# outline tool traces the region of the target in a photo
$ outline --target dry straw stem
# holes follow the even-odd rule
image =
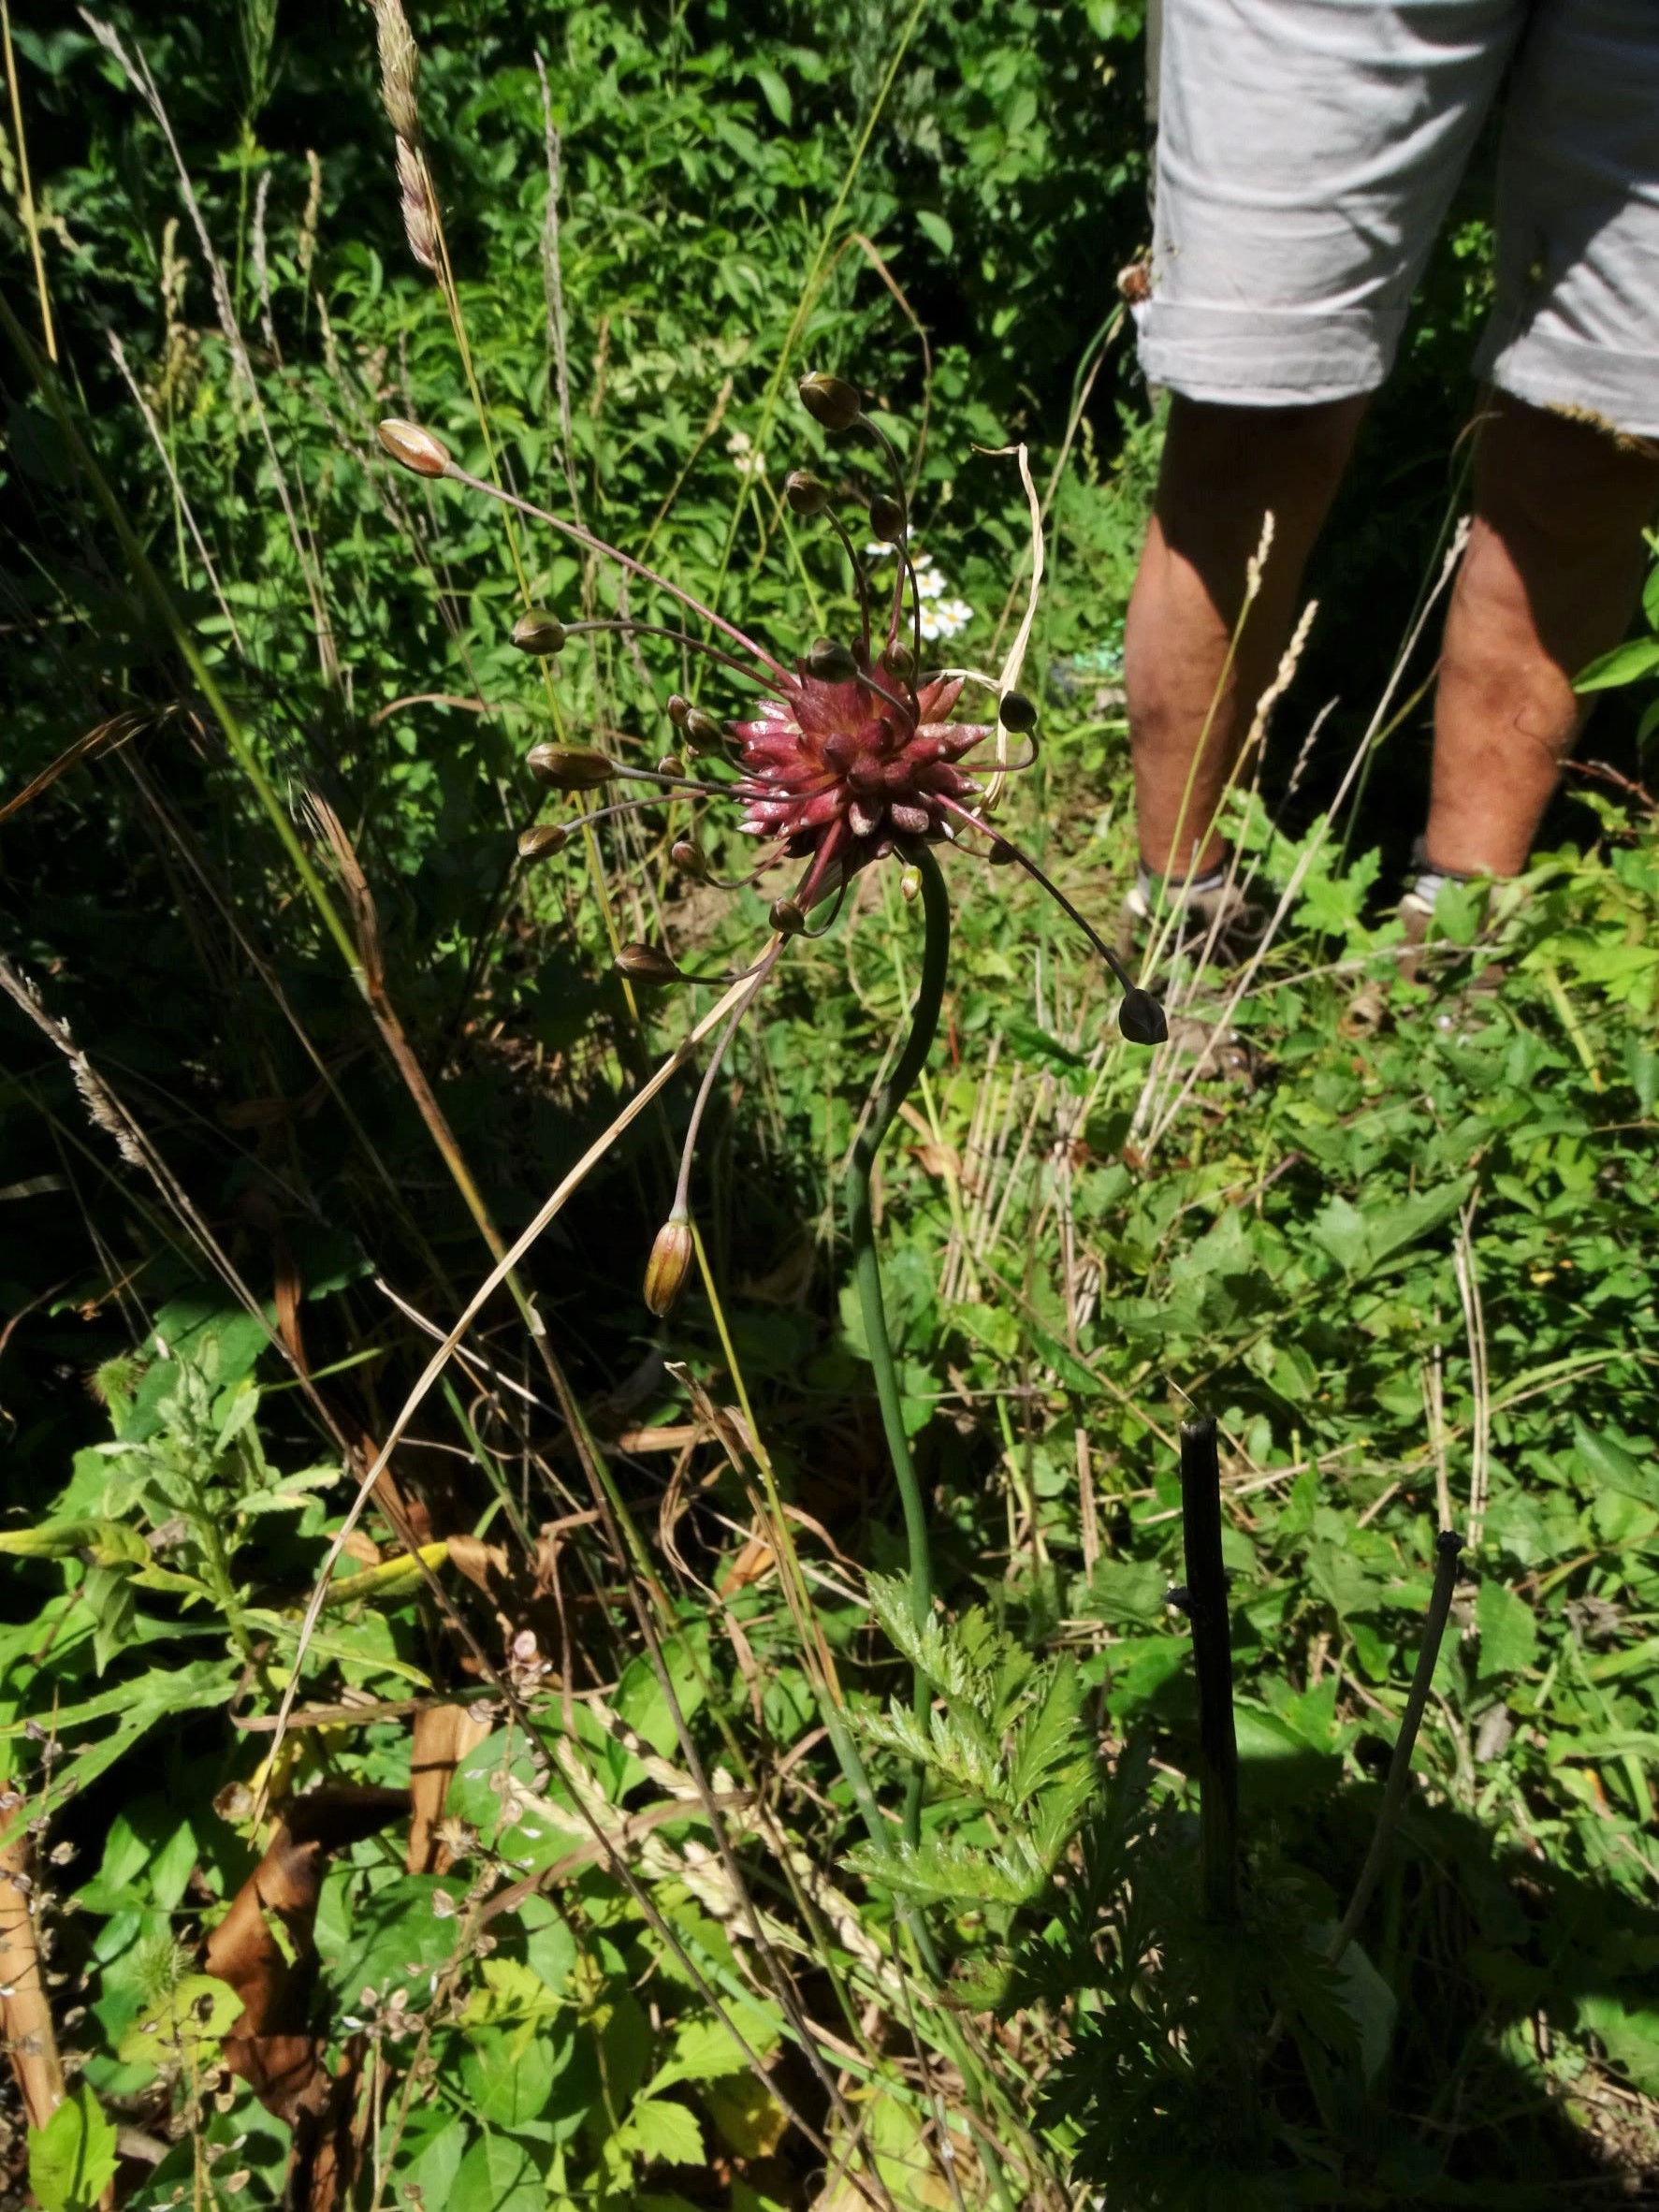
[[[49,359],[56,366],[58,357],[36,212],[34,201],[25,135],[23,127],[15,55],[11,36],[8,0],[0,0],[0,44],[3,50],[18,167],[19,214],[29,241],[41,318],[43,340]]]
[[[1468,1541],[1473,1549],[1480,1544],[1489,1492],[1490,1463],[1491,1398],[1483,1303],[1480,1295],[1472,1231],[1478,1193],[1471,1196],[1460,1217],[1454,1254],[1454,1267],[1463,1315],[1468,1348],[1473,1412]]]
[[[300,1626],[298,1644],[278,1713],[271,1754],[273,1763],[299,1690],[305,1655],[327,1599],[328,1582],[349,1537],[362,1517],[374,1484],[422,1403],[445,1368],[464,1334],[495,1290],[510,1276],[580,1185],[604,1157],[618,1136],[636,1119],[686,1063],[698,1044],[740,1005],[746,1005],[765,979],[762,976],[735,983],[697,1023],[560,1182],[514,1244],[502,1255],[468,1302],[400,1407],[325,1558]],[[545,1338],[545,1329],[533,1312],[530,1317],[532,1333]]]
[[[217,254],[160,94],[143,53],[130,56],[115,31],[81,7],[77,12],[100,45],[111,55],[147,107],[164,137],[177,172],[182,197],[195,227],[212,292],[218,322],[234,370],[249,396],[312,609],[321,671],[327,684],[338,686],[341,671],[320,570],[313,548],[297,515],[260,392],[235,313],[228,278]]]
[[[998,696],[1016,688],[1038,610],[1045,566],[1043,514],[1030,471],[1026,445],[1022,444],[999,449],[982,449],[989,458],[1014,455],[1027,503],[1031,538],[1031,575],[1025,615],[1004,662],[997,681]],[[989,778],[980,811],[986,816],[996,809],[1007,779],[1003,772],[1008,757],[1008,734],[999,719],[996,735],[997,772]]]

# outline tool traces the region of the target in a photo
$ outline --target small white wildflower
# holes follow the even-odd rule
[[[939,599],[948,592],[950,589],[945,579],[938,570],[931,567],[924,569],[917,563],[916,587],[919,597],[924,603]]]
[[[726,449],[733,457],[735,469],[740,476],[751,479],[764,473],[765,463],[764,455],[754,447],[751,438],[743,429],[735,429],[727,441]]]

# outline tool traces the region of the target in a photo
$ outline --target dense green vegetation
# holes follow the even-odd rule
[[[1448,889],[1420,979],[1401,975],[1393,874],[1422,762],[1433,619],[1397,660],[1457,513],[1458,379],[1484,300],[1485,231],[1461,220],[1310,588],[1321,601],[1259,778],[1229,801],[1237,849],[1274,927],[1259,964],[1197,973],[1188,955],[1151,959],[1176,1035],[1149,1055],[1115,1026],[1120,994],[1083,939],[1019,870],[945,853],[953,932],[939,1037],[880,1156],[873,1211],[907,1434],[924,1497],[938,1608],[923,1625],[850,1262],[844,1167],[895,1061],[924,957],[899,862],[870,868],[822,938],[793,941],[718,1076],[693,1159],[691,1287],[664,1321],[640,1295],[693,1109],[695,1070],[677,1070],[637,1117],[612,1128],[713,1001],[614,972],[631,939],[720,974],[746,967],[789,878],[721,893],[670,855],[677,812],[618,816],[534,864],[516,843],[575,804],[524,765],[532,742],[604,743],[636,765],[670,750],[676,688],[735,712],[722,680],[670,638],[573,637],[555,662],[516,651],[509,633],[532,603],[600,620],[626,611],[613,565],[460,487],[399,472],[373,427],[388,415],[441,433],[468,470],[581,521],[789,657],[855,621],[835,536],[781,497],[786,472],[808,461],[831,485],[858,546],[878,458],[808,419],[794,379],[819,366],[856,379],[900,453],[952,653],[999,669],[1029,602],[1023,441],[1041,506],[1045,561],[1022,683],[1041,703],[1041,758],[999,815],[1110,939],[1133,865],[1119,673],[1122,619],[1158,446],[1114,290],[1146,232],[1140,10],[1121,0],[507,7],[449,0],[414,17],[418,80],[393,46],[390,117],[369,9],[302,11],[274,0],[11,14],[0,152],[7,748],[0,790],[0,2002],[10,2059],[0,2195],[65,2212],[102,2204],[494,2212],[589,2206],[1595,2205],[1659,2179],[1659,1477],[1652,1440],[1659,848],[1641,769],[1659,642],[1635,641],[1599,673],[1611,706],[1568,782],[1535,868],[1489,901]],[[1206,1917],[1177,1431],[1196,1406],[1218,1422],[1241,1765],[1241,1907]],[[1414,1782],[1358,1938],[1333,1964],[1424,1633],[1438,1532],[1466,1541]],[[412,1409],[435,1341],[591,1150],[598,1157]],[[753,864],[732,815],[707,822],[710,872]],[[395,1426],[400,1439],[359,1525],[334,1548]],[[629,586],[635,617],[677,623],[674,603]]]

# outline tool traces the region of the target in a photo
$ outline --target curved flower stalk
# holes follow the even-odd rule
[[[747,969],[724,976],[687,973],[662,945],[622,946],[616,965],[636,982],[745,984],[715,1037],[690,1120],[673,1206],[650,1250],[643,1293],[652,1313],[666,1316],[685,1285],[694,1254],[689,1190],[694,1146],[720,1063],[791,939],[829,928],[854,876],[891,856],[901,864],[906,898],[922,897],[925,930],[921,981],[905,1047],[854,1147],[847,1177],[854,1274],[884,1427],[906,1521],[912,1602],[920,1624],[932,1615],[926,1511],[909,1448],[873,1233],[869,1184],[879,1145],[925,1059],[938,1024],[948,964],[951,908],[935,849],[950,846],[1026,871],[1076,924],[1124,990],[1117,1025],[1128,1041],[1152,1045],[1167,1035],[1163,1011],[1034,859],[985,818],[989,800],[973,756],[994,737],[996,780],[1038,759],[1038,710],[1028,698],[969,671],[922,671],[922,646],[962,626],[939,624],[932,564],[911,554],[903,473],[893,447],[850,383],[811,373],[798,386],[805,409],[826,431],[866,434],[882,450],[892,487],[867,498],[867,521],[879,549],[896,558],[893,591],[878,609],[867,572],[821,479],[803,470],[788,476],[783,494],[796,517],[825,518],[850,561],[859,612],[858,635],[847,642],[822,637],[790,664],[677,585],[572,522],[468,473],[428,430],[396,419],[379,426],[386,449],[417,474],[447,478],[527,514],[678,603],[716,634],[698,638],[641,618],[566,621],[535,608],[516,623],[512,642],[531,656],[555,658],[589,633],[663,639],[701,656],[711,676],[753,684],[760,697],[722,718],[676,693],[667,703],[676,748],[650,768],[589,746],[540,743],[527,756],[532,773],[555,790],[586,793],[619,784],[638,789],[578,819],[589,822],[681,801],[736,808],[739,828],[770,847],[746,882],[785,861],[803,864],[793,889],[771,904],[772,938]],[[564,823],[538,822],[522,833],[519,851],[529,860],[558,853],[569,837]],[[694,833],[674,842],[675,864],[693,880],[714,881]],[[995,696],[991,720],[956,719],[968,684]],[[907,1795],[904,1829],[912,1844],[920,1832],[921,1770]],[[931,1692],[919,1673],[914,1691],[924,1722]],[[1025,743],[1023,759],[1006,757],[1010,736]]]
[[[723,718],[677,694],[667,702],[675,749],[651,768],[586,746],[537,744],[527,756],[533,773],[557,791],[639,787],[585,817],[589,822],[682,801],[737,808],[740,828],[771,847],[747,882],[785,860],[805,864],[792,890],[771,905],[772,940],[746,973],[768,975],[787,939],[829,927],[854,876],[891,856],[907,868],[906,894],[915,896],[914,865],[926,848],[950,845],[1026,871],[1068,913],[1124,989],[1118,1027],[1133,1042],[1155,1044],[1167,1034],[1161,1009],[1129,976],[1111,948],[1026,852],[985,819],[975,755],[991,738],[1025,740],[1025,758],[992,764],[1009,773],[1038,758],[1037,708],[1015,691],[997,696],[990,720],[957,719],[968,685],[994,691],[987,679],[956,671],[923,673],[920,666],[936,587],[927,560],[911,558],[903,473],[892,445],[850,383],[817,372],[799,384],[804,408],[829,433],[862,433],[881,448],[891,484],[867,498],[869,533],[896,559],[892,598],[876,609],[869,576],[822,481],[804,470],[789,475],[783,493],[794,515],[826,518],[849,559],[860,613],[859,635],[848,642],[822,638],[790,664],[676,584],[577,525],[468,473],[429,430],[400,420],[379,426],[386,450],[417,474],[448,478],[542,522],[682,605],[716,634],[699,638],[648,620],[564,621],[535,608],[516,623],[512,641],[529,655],[554,658],[590,633],[665,639],[700,656],[712,677],[755,685],[760,697]],[[714,1069],[729,1044],[735,1022],[719,1037],[692,1119],[673,1212],[650,1258],[647,1295],[653,1311],[666,1313],[687,1273],[690,1159]],[[623,946],[617,964],[635,981],[663,984],[739,980],[688,973],[659,945]],[[526,858],[547,857],[564,846],[563,823],[537,822],[520,837]],[[675,864],[695,880],[714,881],[693,829],[673,845]],[[829,903],[828,919],[814,928],[811,917]]]

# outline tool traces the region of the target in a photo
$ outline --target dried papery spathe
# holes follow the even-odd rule
[[[537,607],[526,611],[516,622],[511,633],[511,643],[519,650],[534,657],[547,657],[561,654],[567,642],[565,627],[548,609]]]
[[[608,756],[593,749],[567,746],[547,742],[531,747],[526,762],[537,779],[558,790],[583,791],[597,788],[616,778],[618,764]]]
[[[648,1310],[658,1317],[664,1317],[677,1302],[684,1288],[694,1255],[694,1242],[688,1215],[677,1210],[657,1232],[648,1259],[644,1281],[644,1298]]]
[[[377,434],[384,449],[404,467],[418,474],[430,478],[441,478],[448,473],[452,466],[451,456],[442,441],[425,428],[400,418],[386,418],[377,425]]]
[[[863,412],[863,398],[857,387],[842,379],[822,371],[814,371],[803,377],[798,386],[799,398],[808,414],[824,429],[837,432],[847,430],[861,419]]]

